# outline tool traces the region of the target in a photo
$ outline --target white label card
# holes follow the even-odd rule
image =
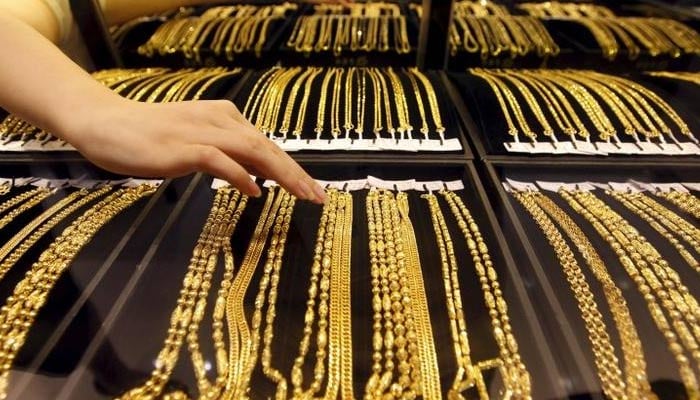
[[[666,192],[675,191],[684,192],[688,192],[687,188],[682,184],[678,183],[653,183],[651,184],[657,191]]]
[[[558,192],[565,184],[562,182],[554,182],[540,181],[536,181],[536,185],[540,188],[544,190],[554,192]]]
[[[636,188],[634,184],[626,182],[608,182],[609,186],[615,191],[624,192],[637,192],[639,191],[637,187]]]
[[[539,191],[539,189],[535,183],[529,182],[523,182],[517,181],[507,178],[506,177],[506,181],[514,190],[521,191]]]
[[[217,189],[229,186],[230,185],[227,181],[221,180],[223,179],[214,178],[211,185],[211,188],[216,190]]]
[[[586,191],[586,192],[595,190],[596,188],[597,187],[590,182],[580,182],[575,184],[575,189],[579,190],[580,191]]]
[[[686,188],[695,191],[700,191],[700,183],[691,183],[683,182],[682,185]]]
[[[638,191],[655,191],[653,184],[638,181],[634,180],[630,180],[629,183],[634,186],[637,190]]]
[[[515,153],[532,153],[532,145],[528,143],[518,142],[511,142],[509,143],[504,143],[504,145],[507,151]]]
[[[26,177],[24,178],[16,178],[14,181],[14,185],[17,186],[24,186],[29,184],[34,181],[38,179],[39,178],[30,177]]]
[[[446,185],[448,190],[452,191],[456,191],[463,190],[465,186],[464,187],[464,182],[460,180],[455,180],[457,181],[453,181],[445,182]]]
[[[0,178],[0,186],[12,185],[13,181],[11,178]]]
[[[163,180],[156,180],[136,179],[130,179],[122,185],[125,187],[137,187],[141,185],[145,185],[158,186],[162,184]]]

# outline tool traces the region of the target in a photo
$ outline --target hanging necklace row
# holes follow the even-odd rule
[[[600,256],[581,228],[561,207],[541,192],[517,191],[512,194],[525,208],[544,234],[555,253],[577,302],[589,336],[599,376],[606,396],[617,398],[656,398],[650,389],[645,370],[646,366],[642,344],[621,291],[612,280]],[[660,246],[651,244],[632,223],[613,210],[601,196],[592,192],[560,189],[558,194],[572,210],[583,217],[600,237],[616,254],[622,266],[642,294],[654,322],[663,335],[679,369],[679,374],[690,398],[698,394],[698,384],[695,372],[700,364],[698,345],[700,338],[700,325],[698,321],[700,306],[676,272],[658,250]],[[697,244],[698,230],[691,222],[646,194],[609,190],[605,194],[626,208],[663,237],[690,267],[697,271],[698,267],[696,258],[700,253]],[[622,364],[617,357],[606,327],[582,270],[568,243],[573,243],[600,284],[621,341]],[[661,199],[665,197],[665,193],[657,193]],[[690,198],[698,199],[688,193],[684,193]]]
[[[521,133],[534,143],[541,137],[531,127],[528,119],[531,114],[542,129],[543,135],[553,142],[559,141],[555,132],[562,132],[572,140],[590,141],[591,135],[587,127],[574,110],[573,103],[583,109],[588,120],[596,129],[600,140],[619,142],[617,127],[611,122],[613,117],[622,124],[624,134],[638,142],[655,140],[663,144],[667,140],[678,143],[676,136],[666,120],[672,121],[680,135],[693,142],[697,141],[686,124],[670,105],[649,89],[628,79],[589,71],[565,70],[499,70],[471,69],[470,72],[486,81],[497,99],[508,126],[508,134],[518,141]]]
[[[428,139],[431,132],[437,133],[442,139],[445,131],[435,90],[428,77],[414,68],[402,70],[371,68],[298,68],[274,68],[264,73],[255,84],[247,99],[243,113],[257,128],[270,137],[294,138],[301,139],[303,133],[315,132],[317,138],[351,138],[353,132],[361,139],[368,133],[378,138],[383,134],[392,138],[413,138],[413,130],[420,131],[422,138]],[[411,118],[416,107],[419,111],[420,121]],[[312,110],[313,114],[307,116],[307,112]]]
[[[382,52],[393,51],[399,54],[408,54],[411,49],[405,16],[392,16],[388,15],[374,16],[332,15],[311,15],[298,18],[287,45],[295,51],[306,53],[331,51],[337,56],[346,51],[354,52],[361,51],[366,52],[377,51]]]
[[[162,24],[145,44],[141,45],[138,50],[140,54],[149,57],[158,54],[162,56],[177,53],[182,54],[185,58],[194,60],[198,63],[202,62],[201,49],[207,49],[217,56],[225,56],[229,61],[233,61],[234,55],[252,51],[259,56],[268,39],[270,27],[275,21],[281,21],[292,11],[297,10],[297,5],[290,3],[283,3],[278,5],[255,6],[251,5],[239,5],[215,7],[209,8],[202,14],[198,16],[188,16],[172,19]]]

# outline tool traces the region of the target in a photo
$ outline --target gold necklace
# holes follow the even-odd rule
[[[304,87],[304,91],[300,105],[299,112],[296,125],[293,131],[293,135],[298,138],[301,137],[303,125],[305,120],[305,115],[307,111],[308,103],[309,98],[312,85],[317,76],[320,75],[323,70],[322,68],[312,68],[312,72],[310,77],[308,78]]]
[[[331,189],[328,193],[328,202],[324,205],[317,234],[312,266],[304,324],[303,334],[297,355],[294,361],[291,374],[294,398],[313,397],[320,389],[325,374],[324,361],[327,354],[328,338],[328,322],[329,310],[328,301],[330,297],[332,252],[334,241],[337,206],[337,191]],[[313,380],[306,392],[303,388],[303,374],[302,369],[309,347],[316,315],[318,315],[317,352]]]
[[[239,379],[248,359],[250,350],[250,333],[244,309],[244,298],[260,259],[266,242],[282,201],[282,195],[275,196],[276,188],[272,187],[268,191],[265,203],[251,240],[238,272],[235,277],[230,291],[226,300],[226,318],[229,335],[230,350],[229,355],[227,379],[222,399],[229,400],[240,383]]]
[[[612,191],[611,196],[617,200],[630,210],[648,223],[651,227],[665,238],[678,252],[685,261],[698,272],[700,272],[700,265],[696,259],[674,235],[666,229],[667,227],[680,236],[694,247],[696,251],[700,248],[697,241],[689,234],[665,217],[665,212],[657,202],[655,206],[651,206],[645,202],[640,200],[636,193],[635,194]],[[695,232],[696,236],[700,232]]]
[[[414,391],[421,394],[425,398],[442,398],[441,392],[437,358],[428,306],[427,295],[425,289],[417,243],[413,227],[410,220],[408,198],[405,192],[399,192],[396,197],[398,207],[392,209],[393,218],[400,222],[400,236],[397,240],[397,254],[404,252],[406,261],[412,308],[415,320],[417,341],[418,359],[413,361],[414,370],[420,372],[411,376],[416,382],[420,377],[420,384],[411,386]]]
[[[678,276],[665,270],[661,275],[657,275],[659,264],[647,263],[638,249],[638,242],[630,240],[613,221],[622,223],[621,228],[629,230],[627,223],[623,220],[596,197],[592,193],[560,191],[560,194],[576,212],[585,217],[608,243],[618,256],[622,265],[637,285],[640,291],[644,296],[651,315],[659,329],[663,334],[679,368],[681,378],[689,394],[695,393],[698,389],[697,380],[687,357],[683,354],[687,328],[681,318],[673,301],[663,301],[661,307],[656,298],[669,299],[674,298],[666,289],[672,289],[676,284],[669,279]],[[671,319],[671,325],[662,310],[666,309]],[[652,248],[648,245],[647,250]]]
[[[251,330],[250,349],[245,355],[247,362],[241,372],[241,377],[232,398],[239,398],[247,394],[252,373],[258,361],[261,338],[260,330],[263,320],[263,309],[266,303],[268,308],[265,319],[266,325],[263,335],[263,352],[261,358],[263,371],[267,377],[277,384],[276,399],[286,398],[286,381],[271,367],[270,360],[271,355],[270,350],[273,337],[272,328],[272,321],[276,304],[272,301],[277,298],[277,286],[282,257],[285,249],[285,242],[289,225],[286,215],[292,214],[295,198],[281,188],[278,195],[283,197],[278,214],[275,220],[270,245],[264,267],[263,274],[255,300],[255,306],[251,322]],[[265,294],[268,293],[267,300]]]
[[[42,237],[62,220],[79,208],[96,198],[107,192],[109,188],[103,188],[89,195],[86,190],[79,190],[67,196],[46,210],[18,232],[0,248],[0,280],[4,277],[9,270],[13,267],[22,255]]]
[[[6,226],[13,221],[20,215],[31,209],[40,203],[54,193],[54,191],[49,189],[41,188],[36,191],[36,194],[29,198],[25,201],[21,203],[18,207],[12,210],[3,216],[0,220],[0,230]]]
[[[690,214],[697,219],[700,219],[700,199],[699,199],[690,193],[681,192],[677,191],[670,191],[668,192],[655,192],[656,196],[663,198],[667,200],[678,207],[682,210]]]
[[[611,398],[640,398],[636,392],[628,393],[620,366],[605,323],[590,288],[573,252],[558,229],[542,208],[534,201],[534,197],[543,195],[523,193],[514,193],[515,198],[522,204],[539,227],[555,253],[564,274],[576,301],[586,328],[597,368],[599,378],[602,384],[604,393]]]
[[[521,358],[517,341],[513,333],[508,314],[508,307],[501,290],[497,274],[487,247],[476,222],[461,198],[451,191],[441,191],[441,195],[445,198],[455,219],[462,232],[468,248],[472,255],[476,272],[482,285],[481,286],[489,312],[496,342],[499,347],[500,359],[503,365],[507,388],[513,393],[524,398],[531,398],[531,389],[530,376]],[[477,364],[476,369],[493,368],[486,362]]]
[[[2,364],[0,371],[0,397],[6,398],[10,369],[17,354],[23,346],[29,331],[38,313],[44,305],[51,290],[59,278],[68,268],[79,252],[105,224],[142,197],[149,195],[155,191],[154,187],[145,185],[140,187],[119,190],[94,206],[77,219],[67,228],[61,234],[48,249],[43,252],[32,266],[26,277],[17,284],[0,312],[0,320],[3,326],[0,330],[0,341],[4,350],[1,356]]]
[[[223,228],[225,211],[236,205],[241,198],[240,193],[229,188],[222,188],[217,190],[207,219],[194,247],[176,306],[171,315],[170,324],[164,344],[157,357],[156,366],[148,380],[142,385],[132,389],[119,397],[124,400],[138,400],[149,399],[160,395],[170,376],[177,362],[182,345],[190,330],[190,325],[195,317],[199,319],[205,304],[198,300],[200,289],[206,290],[210,285],[211,273],[206,273],[207,268],[211,261],[211,257],[219,251],[221,242],[217,235]]]

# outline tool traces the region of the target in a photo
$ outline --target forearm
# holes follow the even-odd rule
[[[155,14],[179,7],[219,2],[220,4],[221,0],[150,0],[146,1],[142,0],[106,0],[105,5],[104,13],[108,26],[116,25],[138,17]]]
[[[70,136],[73,129],[73,123],[80,123],[79,116],[88,115],[92,110],[118,102],[120,98],[96,81],[86,72],[68,58],[54,45],[33,28],[16,18],[5,14],[0,14],[0,47],[6,55],[0,65],[0,106],[36,125],[43,128],[68,141],[79,139]]]

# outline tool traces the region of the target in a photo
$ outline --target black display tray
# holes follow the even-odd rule
[[[564,341],[575,351],[570,354],[556,354],[557,369],[570,378],[567,396],[578,398],[582,393],[602,399],[602,391],[596,372],[589,341],[574,298],[553,251],[528,212],[501,185],[506,178],[524,182],[542,181],[565,182],[623,182],[633,179],[643,182],[695,182],[700,176],[700,163],[645,163],[617,161],[613,162],[600,161],[590,162],[579,161],[553,162],[538,160],[500,160],[486,163],[481,172],[499,224],[509,242],[513,255],[523,262],[519,271],[524,282],[538,282],[527,290],[537,308],[538,320],[545,329],[560,329],[564,334],[549,344],[559,348]],[[576,215],[565,203],[557,200],[570,217],[575,219],[599,252],[615,281],[623,291],[641,339],[647,363],[647,373],[653,388],[661,399],[686,398],[685,391],[679,381],[675,361],[665,349],[665,341],[652,321],[645,304],[635,285],[620,266],[614,253],[585,220]],[[634,226],[667,256],[670,263],[680,266],[677,270],[693,295],[700,296],[700,281],[690,268],[682,268],[682,262],[664,238],[620,205],[613,208],[634,222]],[[585,265],[580,263],[610,330],[613,325],[601,288]],[[607,204],[616,204],[611,202],[605,197]],[[615,341],[616,333],[610,332]]]
[[[479,158],[491,160],[508,159],[606,160],[644,160],[648,161],[667,160],[695,161],[700,160],[699,156],[629,155],[594,156],[569,154],[562,155],[509,153],[503,144],[512,138],[507,134],[507,126],[500,107],[491,89],[483,79],[466,72],[467,73],[447,73],[448,79],[452,84],[448,91],[466,128],[469,140]],[[695,110],[696,106],[693,100],[700,93],[700,89],[691,83],[649,76],[636,73],[629,75],[620,75],[642,84],[663,98],[686,122],[696,138],[700,138],[700,118]],[[526,117],[531,126],[538,126],[534,116],[528,113]],[[619,133],[619,137],[622,142],[633,140],[628,136]],[[595,131],[590,128],[592,135],[596,135]],[[597,71],[608,73],[607,69]]]
[[[60,344],[80,340],[85,350],[77,367],[66,375],[47,378],[41,369],[31,371],[15,391],[20,398],[52,399],[85,398],[109,398],[147,378],[153,366],[153,360],[162,344],[166,327],[194,244],[210,206],[213,192],[209,187],[210,180],[194,178],[195,189],[178,198],[178,204],[184,204],[177,217],[162,218],[165,222],[145,254],[126,257],[124,262],[138,265],[122,293],[111,289],[111,280],[106,277],[95,288],[88,304],[114,306],[100,317],[98,333],[86,335],[90,323],[77,319],[69,325],[47,357],[51,359],[61,353]],[[470,164],[426,168],[421,164],[386,165],[382,164],[346,165],[317,161],[303,165],[315,176],[322,179],[356,178],[371,175],[387,179],[462,179],[467,187],[460,194],[472,212],[489,247],[509,309],[510,320],[520,344],[521,353],[532,376],[534,398],[562,398],[567,392],[561,385],[566,378],[553,366],[554,352],[572,354],[568,348],[550,348],[550,341],[541,331],[535,317],[535,308],[525,293],[533,283],[519,279],[521,263],[514,261],[499,230],[474,167]],[[462,279],[463,299],[467,315],[473,355],[477,359],[488,356],[494,349],[486,335],[490,327],[483,308],[481,291],[472,271],[465,269],[466,279]],[[295,350],[294,339],[298,326],[297,314],[303,306],[306,292],[297,288],[303,286],[308,272],[303,268],[281,278],[280,295],[286,305],[277,312],[282,323],[291,324],[288,333],[289,346],[277,346],[279,357]],[[285,260],[305,260],[310,256],[320,207],[301,202],[294,211],[304,215],[292,221]],[[428,293],[440,291],[441,279],[425,273],[436,253],[427,243],[431,230],[429,219],[412,218],[418,240]],[[233,237],[234,256],[238,265],[257,219],[261,201],[252,199]],[[367,366],[369,354],[360,350],[368,341],[363,340],[370,326],[353,322],[354,357],[357,371]],[[366,236],[363,193],[355,192],[353,237],[361,244]],[[192,391],[194,382],[184,354],[169,386]],[[433,329],[439,354],[451,351],[440,318],[433,312]],[[369,300],[353,292],[353,313],[369,312]],[[424,213],[426,206],[424,201],[412,196],[410,201],[411,213]],[[368,285],[367,275],[354,267],[352,285]],[[353,240],[353,259],[365,257],[366,250]],[[439,297],[430,297],[430,309],[443,307]],[[262,395],[268,386],[260,382],[253,393]],[[202,338],[209,338],[209,325],[205,322],[202,326]],[[441,375],[443,386],[451,383],[451,373]],[[440,365],[449,370],[451,361],[440,357]],[[204,351],[209,351],[209,340],[203,339]],[[465,250],[455,239],[456,251]]]

